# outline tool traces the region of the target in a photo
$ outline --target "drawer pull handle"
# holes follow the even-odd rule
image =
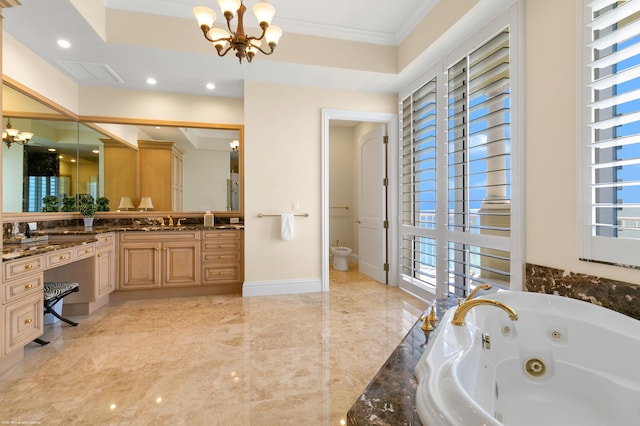
[[[27,270],[31,270],[33,267],[33,265],[31,264],[27,264],[26,266],[25,264],[25,269]]]
[[[66,260],[66,256],[62,255],[58,258],[61,260]]]
[[[88,254],[92,251],[90,249],[85,249],[85,254]]]
[[[31,319],[27,319],[23,322],[26,324],[27,324],[27,325],[32,323],[34,321]]]
[[[26,284],[25,287],[25,289],[29,289],[33,288],[33,285],[31,284]]]
[[[96,256],[98,257],[102,257],[102,253],[100,253]]]

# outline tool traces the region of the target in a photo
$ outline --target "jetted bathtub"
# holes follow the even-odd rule
[[[502,302],[515,310],[520,318],[512,322],[504,311],[494,306],[483,305],[474,307],[467,313],[464,326],[451,325],[455,306],[444,315],[415,369],[418,384],[416,404],[419,417],[425,426],[451,425],[456,426],[489,425],[521,426],[525,425],[640,426],[640,321],[592,304],[564,297],[534,293],[505,291],[481,297]]]

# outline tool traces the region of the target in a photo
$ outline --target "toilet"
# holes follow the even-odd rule
[[[348,257],[352,252],[352,248],[342,247],[332,247],[331,252],[333,256],[333,266],[335,270],[344,271],[348,271],[349,268],[348,263]]]

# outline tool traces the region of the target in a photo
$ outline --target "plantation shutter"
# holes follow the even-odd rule
[[[427,235],[403,234],[401,252],[401,274],[430,286],[435,286],[436,247],[435,243],[436,211],[436,117],[437,110],[436,97],[436,82],[435,78],[425,84],[402,102],[402,159],[401,168],[402,190],[402,224],[431,231],[431,238]]]
[[[585,215],[583,225],[583,239],[582,256],[586,259],[640,266],[640,187],[640,1],[632,0],[625,2],[600,0],[588,2],[589,19],[586,26],[587,72],[586,90],[587,102],[587,123],[584,162],[585,168],[584,185]]]
[[[465,296],[468,291],[480,283],[490,283],[509,288],[510,274],[510,155],[510,92],[509,31],[505,30],[479,48],[450,67],[448,71],[448,177],[448,260],[449,292],[458,296]]]

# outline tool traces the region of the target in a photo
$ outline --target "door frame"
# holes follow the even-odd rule
[[[330,121],[339,120],[386,123],[388,136],[388,175],[389,181],[387,203],[389,226],[387,242],[389,253],[388,260],[389,264],[388,285],[397,286],[398,232],[398,208],[399,204],[398,197],[398,178],[399,174],[398,153],[399,126],[397,114],[326,109],[322,109],[322,177],[321,181],[322,209],[322,292],[329,292],[329,252],[330,248],[329,237],[329,133]]]

